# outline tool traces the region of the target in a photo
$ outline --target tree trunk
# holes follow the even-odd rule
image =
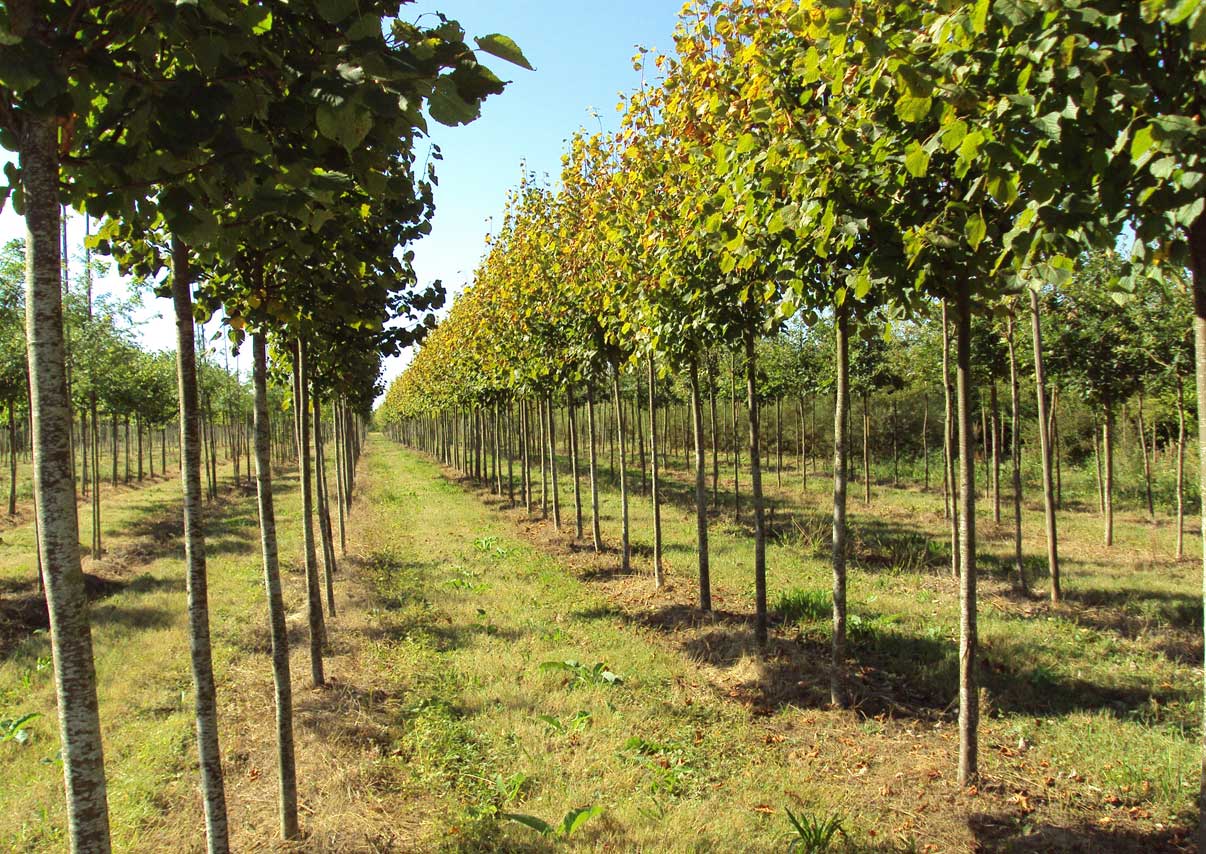
[[[1143,396],[1141,392],[1138,399],[1137,425],[1143,462],[1146,496],[1149,520],[1154,520],[1154,504],[1152,488],[1152,462],[1149,458],[1144,414]],[[1154,426],[1153,428],[1152,441],[1152,455],[1154,456],[1156,439]]]
[[[923,419],[921,435],[923,463],[923,478],[924,490],[928,492],[930,485],[930,464],[928,448],[928,419],[929,415],[928,400],[928,392],[923,393]]]
[[[768,639],[766,575],[766,539],[761,478],[759,406],[757,395],[755,336],[753,329],[747,329],[745,333],[746,373],[751,479],[751,499],[754,519],[756,623],[755,628],[755,639],[760,648],[765,648]]]
[[[739,437],[737,423],[736,367],[736,354],[731,354],[730,364],[731,420],[734,478],[734,496],[735,500],[734,513],[735,522],[740,523],[739,456]]]
[[[307,349],[304,337],[299,336],[296,343],[297,351],[296,374],[295,380],[298,417],[299,459],[302,493],[302,518],[304,559],[307,593],[307,614],[310,637],[311,683],[316,687],[324,685],[323,646],[326,640],[326,633],[313,527],[313,502],[309,413],[309,371]]]
[[[1177,400],[1178,420],[1178,433],[1176,467],[1177,477],[1176,492],[1177,520],[1176,543],[1176,559],[1180,562],[1184,557],[1184,475],[1185,425],[1184,384],[1179,375],[1177,381],[1178,396]]]
[[[9,452],[10,483],[8,512],[10,517],[16,515],[16,504],[17,492],[16,488],[17,470],[17,459],[15,412],[15,401],[10,399],[8,406]]]
[[[42,565],[49,616],[71,851],[104,854],[110,850],[106,786],[86,590],[81,565],[70,445],[71,413],[67,397],[62,299],[60,284],[57,125],[53,116],[25,116],[20,159],[26,210],[26,325],[31,403],[31,441],[38,549]]]
[[[1195,382],[1199,413],[1206,405],[1206,216],[1199,215],[1188,231],[1193,275],[1195,366]],[[1206,418],[1198,416],[1199,481],[1201,494],[1206,497]],[[1206,725],[1202,729],[1201,769],[1198,802],[1199,816],[1206,816]],[[1203,607],[1206,612],[1206,501],[1202,501],[1200,531],[1203,544]],[[1199,821],[1197,836],[1199,850],[1206,851],[1206,821]],[[1203,685],[1203,720],[1206,724],[1206,681]]]
[[[200,412],[198,397],[189,251],[184,242],[172,237],[172,291],[177,327],[178,385],[182,445],[185,461],[182,466],[184,539],[187,571],[187,591],[192,673],[195,687],[196,724],[209,854],[229,851],[229,838],[219,740],[215,682],[213,670],[208,607],[206,554],[201,503],[200,458]]]
[[[978,733],[979,703],[976,666],[977,642],[976,560],[975,553],[975,474],[971,408],[973,395],[970,348],[970,307],[968,294],[965,290],[960,293],[957,305],[957,371],[960,479],[960,631],[959,750],[958,781],[961,787],[972,785],[978,777]]]
[[[282,839],[293,840],[299,837],[297,786],[293,729],[292,692],[286,618],[279,567],[279,556],[272,486],[271,459],[271,442],[267,385],[266,347],[263,333],[257,333],[252,337],[254,400],[255,453],[262,556],[269,621],[276,710],[276,743],[278,768],[279,814]]]
[[[624,418],[620,382],[620,373],[618,364],[612,366],[612,372],[615,420],[615,433],[618,439],[619,449],[619,479],[621,498],[622,532],[621,561],[621,570],[627,573],[630,569],[629,503],[627,480],[627,455]]]
[[[1039,301],[1037,292],[1032,289],[1030,293],[1030,301],[1037,401],[1038,405],[1038,427],[1043,474],[1045,517],[1049,573],[1051,581],[1050,596],[1052,603],[1058,603],[1061,599],[1054,483],[1053,476],[1051,438],[1047,428],[1048,420],[1046,387],[1043,361]]]
[[[1099,511],[1104,519],[1105,509],[1105,495],[1102,463],[1100,449],[1100,425],[1095,412],[1093,420],[1093,447],[1096,482],[1099,500]]]
[[[1103,448],[1104,464],[1105,520],[1104,540],[1106,546],[1112,546],[1113,542],[1113,419],[1112,402],[1108,398],[1104,403]]]
[[[569,438],[570,459],[573,488],[575,515],[575,538],[580,540],[583,536],[583,514],[580,487],[579,464],[579,448],[575,410],[575,403],[572,386],[567,389],[567,423]]]
[[[944,300],[942,307],[943,346],[942,366],[945,402],[944,433],[944,489],[948,499],[948,518],[950,525],[951,547],[951,572],[953,577],[958,577],[960,573],[960,566],[958,497],[956,489],[955,459],[956,455],[955,448],[956,437],[954,392],[949,365],[949,354],[950,348],[949,335],[948,308]]]
[[[870,418],[868,410],[868,393],[862,392],[862,460],[864,495],[864,503],[869,505],[871,501],[871,482],[869,448]]]
[[[711,501],[713,509],[718,507],[719,450],[719,433],[717,417],[716,386],[716,379],[713,372],[711,360],[707,359],[707,379],[709,391],[710,425],[712,457],[712,470]]]
[[[992,432],[992,487],[993,519],[995,524],[1000,525],[1001,521],[1000,480],[1001,456],[1001,432],[1002,428],[996,382],[994,378],[990,387],[990,399],[991,415],[990,428]]]
[[[655,587],[660,589],[664,582],[662,564],[662,535],[659,484],[659,469],[656,448],[657,424],[656,389],[656,373],[652,356],[649,355],[647,362],[650,427],[650,435],[655,440],[651,445],[651,483],[652,489],[654,549],[653,556]]]
[[[776,457],[776,487],[782,490],[783,451],[782,430],[782,400],[781,396],[777,396],[775,402]]]
[[[539,420],[539,436],[541,483],[541,519],[547,518],[549,509],[548,500],[548,470],[547,465],[549,458],[548,421],[546,415],[546,402],[543,397],[537,399],[537,412]]]
[[[1015,319],[1012,307],[1007,318],[1007,341],[1009,357],[1011,406],[1010,417],[1011,448],[1010,446],[1014,520],[1014,556],[1019,590],[1026,591],[1028,587],[1024,566],[1022,543],[1022,487],[1021,464],[1020,401],[1020,388],[1015,341]]]
[[[333,588],[333,578],[336,571],[336,566],[328,505],[329,499],[326,482],[324,436],[322,425],[322,403],[318,395],[312,397],[313,418],[316,503],[319,532],[323,556],[323,581],[327,602],[327,610],[332,619],[337,615]]]
[[[849,385],[848,306],[842,303],[835,310],[835,381],[833,488],[832,556],[833,584],[833,624],[830,684],[832,705],[841,708],[848,704],[849,698],[846,686],[846,607],[847,569],[846,565],[848,456],[850,394]]]
[[[561,527],[560,502],[559,487],[556,462],[556,443],[555,420],[551,394],[545,398],[545,409],[547,416],[547,449],[550,467],[549,473],[552,486],[552,506],[554,526],[555,530],[560,531]]]
[[[697,547],[699,582],[699,600],[701,611],[711,611],[710,573],[708,539],[707,502],[703,416],[699,379],[698,363],[696,359],[692,359],[689,368],[689,374],[695,455],[695,492]]]
[[[596,425],[593,383],[588,382],[587,391],[588,442],[589,446],[588,461],[591,497],[592,546],[597,554],[602,551],[602,544],[599,511],[599,497],[597,467],[596,434]]]

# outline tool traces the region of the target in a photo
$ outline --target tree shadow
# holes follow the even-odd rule
[[[1021,814],[974,813],[968,817],[968,825],[975,837],[978,852],[1010,852],[1016,854],[1046,854],[1050,852],[1065,852],[1079,854],[1110,854],[1128,852],[1174,853],[1194,850],[1190,843],[1192,828],[1184,826],[1148,830],[1129,826],[1106,827],[1085,822],[1062,826],[1049,822],[1031,823]]]

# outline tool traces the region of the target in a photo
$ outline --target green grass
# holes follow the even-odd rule
[[[969,794],[954,784],[958,613],[939,494],[877,487],[870,509],[854,499],[849,623],[856,711],[828,710],[829,569],[825,507],[829,482],[817,475],[802,499],[794,475],[774,491],[776,531],[768,548],[768,580],[777,620],[770,657],[760,658],[751,641],[752,549],[746,520],[712,519],[715,619],[693,612],[694,526],[687,473],[673,466],[663,516],[669,589],[655,593],[649,559],[649,500],[633,499],[634,575],[618,576],[614,551],[595,558],[493,499],[467,491],[428,461],[376,437],[367,446],[350,532],[350,554],[338,579],[340,615],[331,625],[330,688],[308,688],[301,578],[287,571],[306,850],[510,850],[783,851],[801,831],[839,821],[845,835],[829,840],[838,851],[1030,849],[1152,850],[1190,826],[1200,739],[1198,564],[1170,562],[1172,530],[1129,509],[1119,517],[1118,546],[1104,550],[1097,518],[1076,511],[1061,514],[1068,604],[1059,608],[1009,593],[1009,534],[982,517],[982,785]],[[175,480],[111,498],[105,523],[131,556],[118,590],[93,608],[115,840],[122,851],[197,847],[201,841],[178,535],[154,536],[179,507]],[[239,850],[269,847],[274,833],[271,696],[253,496],[221,502],[211,522],[211,596],[229,802]],[[28,744],[0,743],[0,847],[21,851],[61,850],[63,813],[46,638],[26,637],[0,665],[0,719],[36,710]],[[29,573],[29,532],[16,527],[0,547],[0,584]],[[299,547],[295,481],[280,482],[282,553],[290,569]],[[1026,551],[1040,593],[1041,515],[1027,510]],[[603,495],[604,539],[618,542],[619,499],[610,488]]]

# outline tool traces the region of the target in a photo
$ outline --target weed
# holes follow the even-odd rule
[[[826,619],[832,612],[832,593],[823,589],[804,589],[796,588],[781,593],[774,605],[774,611],[779,614],[785,623],[794,624],[805,620],[814,621]]]
[[[0,744],[11,741],[24,745],[28,743],[31,737],[30,732],[27,726],[31,721],[41,716],[39,712],[32,712],[13,718],[0,718]]]
[[[648,788],[654,795],[661,793],[672,796],[678,796],[686,793],[690,779],[695,776],[697,770],[683,746],[673,743],[662,744],[648,740],[640,736],[633,736],[624,743],[623,753],[629,759],[645,766],[653,778]]]
[[[476,538],[473,542],[474,548],[480,553],[498,559],[506,558],[509,554],[510,550],[498,545],[498,536],[484,536]]]
[[[592,714],[586,710],[580,710],[563,722],[553,715],[541,715],[537,717],[553,732],[562,735],[571,735],[583,732],[591,726],[593,722]]]
[[[587,807],[573,809],[566,813],[560,823],[552,824],[534,816],[514,813],[500,813],[501,817],[520,823],[538,832],[543,836],[567,839],[582,828],[587,822],[603,813],[604,809],[599,804]]]
[[[568,686],[613,685],[623,683],[623,678],[608,669],[605,663],[599,662],[591,666],[582,664],[575,660],[570,659],[562,661],[546,661],[539,666],[542,671],[557,671],[569,673]]]
[[[789,808],[785,808],[786,815],[794,830],[795,834],[788,845],[787,852],[804,852],[804,854],[820,854],[831,850],[836,837],[840,834],[845,837],[842,818],[836,813],[821,817],[804,814],[796,816]]]

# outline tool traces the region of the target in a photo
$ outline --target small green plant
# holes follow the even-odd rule
[[[552,715],[540,715],[539,718],[551,731],[561,735],[569,735],[583,732],[590,727],[593,722],[593,718],[590,712],[586,710],[580,710],[564,722]]]
[[[795,835],[788,844],[787,851],[791,854],[798,852],[805,854],[821,854],[831,850],[838,834],[845,836],[842,819],[838,814],[834,813],[822,817],[803,814],[796,816],[789,808],[785,808],[786,815],[794,830]]]
[[[774,605],[774,611],[779,614],[785,623],[792,624],[807,620],[811,621],[822,620],[832,614],[832,596],[829,591],[821,589],[806,590],[797,588],[780,593]]]
[[[653,742],[640,736],[632,736],[625,742],[621,756],[644,766],[651,775],[649,790],[655,796],[660,793],[671,796],[680,796],[688,791],[691,780],[697,776],[697,770],[687,749],[682,744]]]
[[[509,554],[509,550],[497,545],[499,537],[495,536],[484,536],[476,538],[473,542],[474,548],[481,554],[497,558],[504,558]]]
[[[488,589],[488,584],[479,581],[481,574],[460,566],[453,566],[454,576],[445,582],[451,588],[470,592]]]
[[[534,816],[522,814],[508,813],[500,813],[501,817],[520,823],[538,832],[543,836],[567,839],[580,830],[587,822],[603,813],[605,808],[598,805],[569,810],[559,824],[552,824]]]
[[[575,660],[570,659],[562,661],[546,661],[539,666],[542,671],[557,671],[569,673],[569,686],[612,685],[623,683],[623,678],[610,670],[605,663],[599,662],[590,666],[582,664]]]
[[[39,712],[32,712],[13,718],[0,718],[0,744],[12,741],[23,745],[28,743],[31,737],[28,725],[31,721],[41,716]]]

